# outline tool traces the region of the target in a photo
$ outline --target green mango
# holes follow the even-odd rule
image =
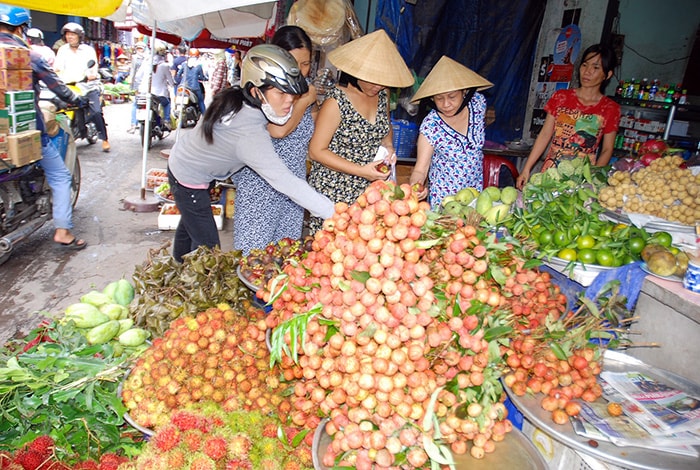
[[[106,304],[112,303],[112,298],[105,294],[98,291],[94,290],[83,295],[80,299],[81,302],[86,303],[93,305],[98,308]]]
[[[114,294],[114,301],[120,305],[127,306],[133,301],[135,294],[134,288],[128,281],[124,279],[120,279],[117,283],[117,287]]]
[[[476,210],[480,215],[485,215],[487,211],[491,208],[493,204],[493,200],[488,192],[482,192],[477,199],[476,204]]]
[[[109,341],[116,336],[120,328],[120,323],[116,320],[111,320],[89,330],[85,336],[89,344],[103,344]]]

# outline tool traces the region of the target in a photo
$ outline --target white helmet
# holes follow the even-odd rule
[[[36,28],[31,28],[27,30],[26,35],[29,38],[38,39],[43,40],[44,38],[43,32],[40,29]]]
[[[65,35],[66,32],[72,32],[76,34],[82,39],[84,35],[84,31],[83,27],[79,24],[74,22],[70,22],[65,24],[61,30],[61,35]]]

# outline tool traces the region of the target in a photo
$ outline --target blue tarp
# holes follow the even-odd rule
[[[496,122],[487,128],[487,139],[498,142],[520,138],[524,120],[538,37],[545,9],[545,0],[441,0],[419,1],[412,5],[403,0],[379,0],[375,26],[385,30],[395,42],[408,66],[420,77],[425,77],[442,55],[446,55],[480,74],[496,85],[485,92],[489,106],[493,106],[496,111]],[[419,124],[426,111],[412,117],[402,111],[396,111],[396,118],[409,120]]]

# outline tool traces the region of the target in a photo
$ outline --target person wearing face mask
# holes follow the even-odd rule
[[[263,178],[250,168],[245,167],[231,178],[236,186],[235,211],[237,215],[233,232],[235,249],[241,250],[246,257],[253,248],[262,249],[270,243],[286,238],[301,239],[304,219],[304,208],[270,186]],[[317,113],[316,98],[316,90],[307,77],[308,91],[297,98],[292,109],[290,118],[281,125],[270,122],[267,127],[277,154],[297,177],[306,179],[306,162],[309,142],[314,129],[314,120]],[[297,61],[302,74],[306,79],[310,70],[312,46],[311,40],[301,27],[289,25],[277,30],[271,42],[290,52]]]
[[[413,84],[414,78],[395,46],[384,30],[380,29],[340,46],[328,54],[329,61],[341,71],[337,86],[330,88],[319,112],[315,130],[309,145],[309,155],[312,161],[309,182],[312,186],[335,202],[353,203],[372,181],[387,179],[391,173],[380,171],[381,161],[374,161],[381,145],[388,151],[388,163],[393,164],[396,159],[393,146],[387,87],[407,87]],[[322,219],[311,217],[309,230],[313,233],[322,227]]]
[[[418,195],[420,199],[427,196],[432,209],[439,208],[443,198],[467,187],[473,187],[480,191],[483,187],[483,146],[485,139],[485,125],[486,99],[479,91],[491,88],[493,84],[468,68],[446,56],[442,56],[425,79],[411,101],[416,102],[426,99],[428,105],[433,108],[422,121],[417,143],[416,163],[409,179],[411,185],[420,184],[423,188]]]
[[[215,96],[203,117],[192,131],[182,134],[173,147],[168,160],[168,175],[172,193],[181,216],[174,238],[173,255],[177,261],[182,262],[183,256],[201,246],[213,247],[221,244],[211,209],[209,191],[216,180],[226,180],[246,165],[263,178],[270,186],[305,208],[312,214],[325,219],[334,215],[334,205],[332,201],[313,190],[304,179],[294,175],[276,153],[267,125],[270,121],[281,125],[287,122],[292,114],[294,99],[308,91],[308,86],[293,56],[279,46],[264,44],[251,48],[243,61],[241,75],[241,87],[226,88]],[[234,228],[240,215],[237,210],[234,214]]]

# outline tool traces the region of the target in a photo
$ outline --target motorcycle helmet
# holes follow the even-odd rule
[[[31,17],[29,9],[4,4],[0,4],[0,23],[8,24],[16,27],[24,24],[31,25]]]
[[[84,35],[84,30],[82,26],[80,24],[72,22],[69,22],[64,25],[61,30],[61,35],[63,36],[67,32],[71,32],[76,34],[80,37],[81,41]]]
[[[308,91],[308,85],[300,70],[294,57],[287,51],[277,46],[270,44],[261,44],[250,49],[243,60],[241,68],[241,83],[245,97],[254,105],[259,107],[262,102],[251,94],[251,90],[254,86],[258,88],[268,86],[274,87],[285,93],[296,95],[302,95]]]
[[[31,28],[27,30],[26,35],[29,38],[41,40],[45,39],[44,38],[43,33],[40,29],[36,28]]]

